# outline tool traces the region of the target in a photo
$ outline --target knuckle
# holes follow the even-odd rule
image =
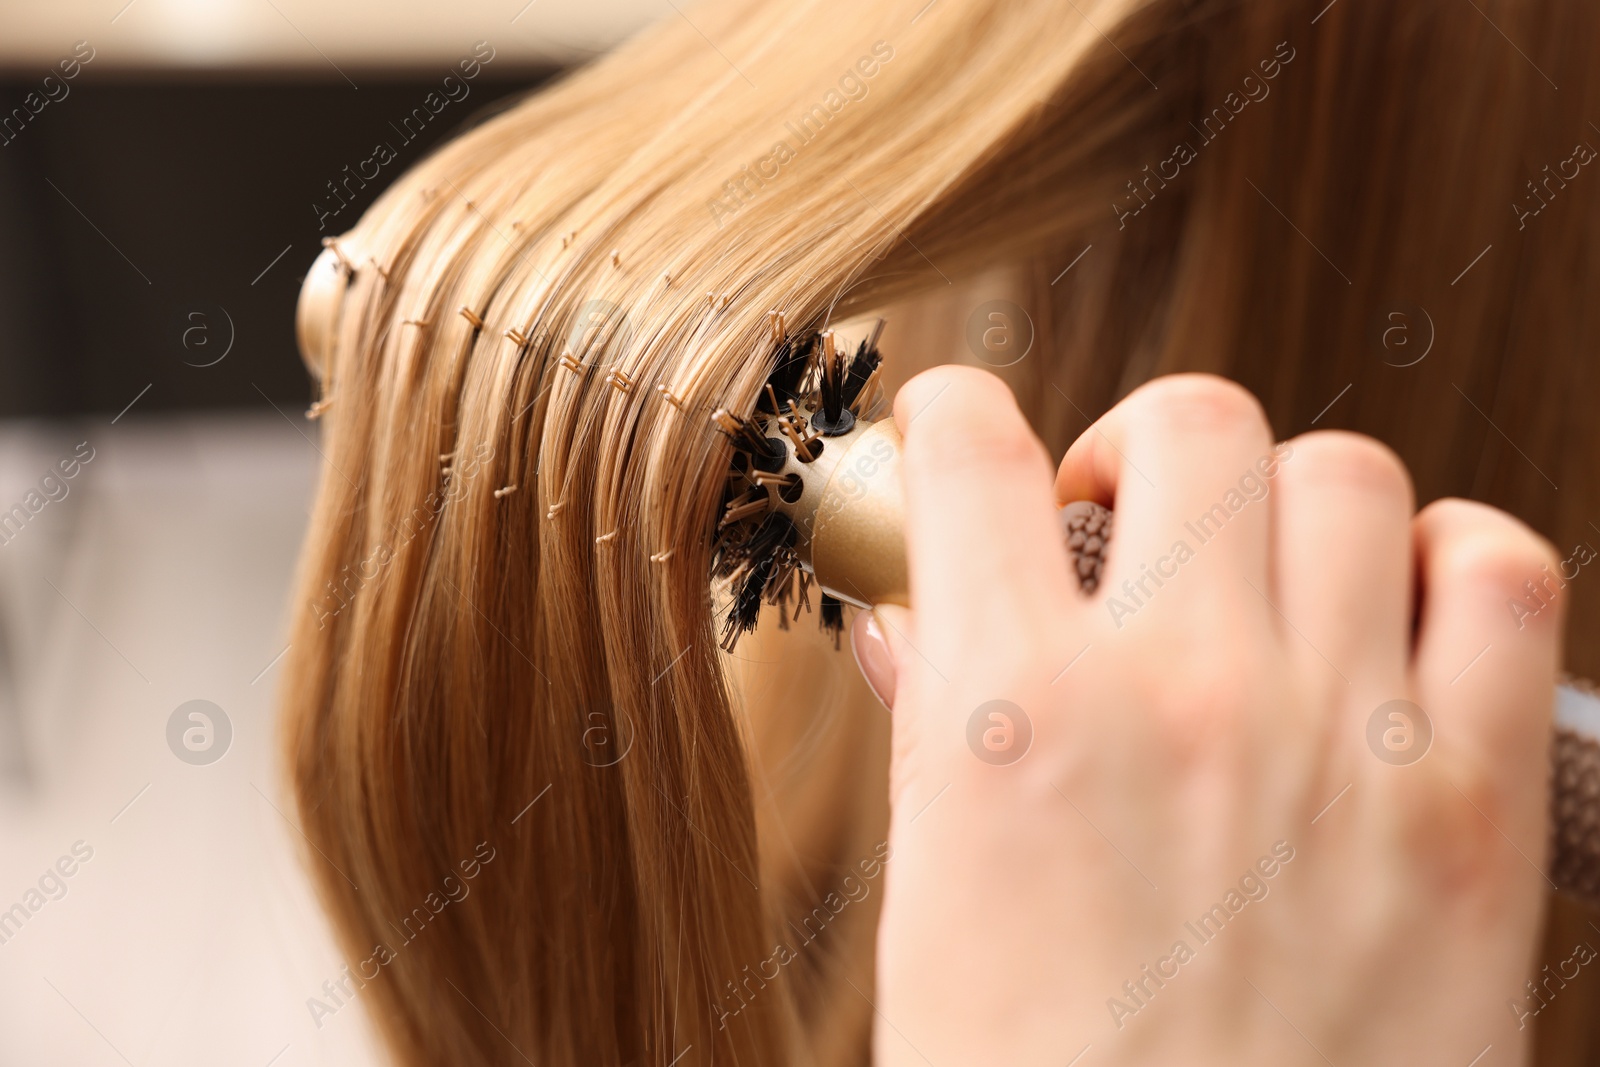
[[[1439,502],[1430,506],[1428,519],[1437,520],[1446,532],[1435,544],[1435,565],[1453,580],[1513,593],[1545,571],[1559,567],[1559,555],[1548,541],[1506,514],[1481,504],[1456,500]]]
[[[1241,427],[1266,430],[1268,423],[1264,409],[1252,393],[1236,382],[1211,374],[1178,374],[1157,379],[1141,387],[1131,398],[1144,409],[1143,414],[1161,420],[1160,424],[1182,431],[1201,432],[1236,431]]]
[[[959,435],[950,435],[956,461],[965,459],[969,466],[982,469],[998,466],[1012,467],[1026,465],[1048,466],[1048,459],[1041,443],[1020,422],[1014,425],[987,425],[976,427]]]
[[[1409,472],[1400,457],[1386,445],[1369,436],[1341,431],[1321,431],[1299,437],[1294,443],[1296,465],[1310,477],[1347,487],[1365,495],[1404,502],[1409,513],[1414,494]]]
[[[998,468],[1041,467],[1048,473],[1048,458],[1041,444],[1018,415],[1013,418],[984,418],[969,420],[963,424],[936,426],[906,438],[905,461],[910,472],[939,476],[970,473],[980,475]]]
[[[1213,765],[1230,753],[1242,735],[1250,701],[1244,680],[1247,676],[1243,664],[1230,662],[1226,657],[1211,657],[1186,663],[1155,685],[1147,704],[1164,761],[1176,769],[1196,770]]]
[[[1466,766],[1453,766],[1447,776],[1434,767],[1418,766],[1394,769],[1388,791],[1393,813],[1390,825],[1398,847],[1418,861],[1421,875],[1430,882],[1432,898],[1443,901],[1474,895],[1501,878],[1515,856],[1506,854],[1504,832],[1517,832],[1517,813],[1491,773]]]
[[[901,431],[910,436],[911,424],[948,424],[951,420],[947,412],[962,408],[969,410],[989,408],[998,403],[1010,402],[1010,391],[997,376],[977,368],[952,364],[934,367],[919,373],[905,383],[896,398],[896,417],[902,422]]]

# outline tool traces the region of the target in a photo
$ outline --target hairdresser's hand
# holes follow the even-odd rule
[[[1556,559],[1545,542],[1500,511],[1443,500],[1416,514],[1408,476],[1394,455],[1365,437],[1320,431],[1278,446],[1257,403],[1240,388],[1202,375],[1164,378],[1133,393],[1076,441],[1053,483],[1046,455],[999,380],[972,369],[939,368],[904,387],[894,410],[903,433],[913,611],[881,612],[894,670],[873,670],[865,617],[854,634],[880,687],[893,686],[892,851],[880,937],[875,1044],[879,1064],[1126,1064],[1483,1066],[1523,1062],[1530,1030],[1517,1030],[1542,903],[1548,725],[1562,608],[1556,603],[1519,626],[1505,605]],[[1085,598],[1069,570],[1054,508],[1083,497],[1115,506],[1115,536],[1101,589]]]

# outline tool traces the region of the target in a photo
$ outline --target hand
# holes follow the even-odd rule
[[[1508,515],[1468,501],[1442,500],[1417,513],[1405,468],[1383,445],[1353,434],[1319,431],[1277,446],[1258,403],[1240,387],[1203,375],[1167,377],[1134,391],[1070,448],[1052,485],[1047,456],[998,378],[949,366],[922,374],[900,391],[912,611],[883,608],[858,620],[853,638],[875,689],[892,691],[891,853],[879,939],[875,1047],[878,1064],[1105,1064],[1446,1065],[1525,1063],[1531,1029],[1518,1029],[1543,901],[1548,723],[1559,656],[1560,605],[1517,624],[1505,604],[1558,558],[1544,541]],[[1086,598],[1070,570],[1053,509],[1076,498],[1115,506],[1116,535],[1100,590]]]

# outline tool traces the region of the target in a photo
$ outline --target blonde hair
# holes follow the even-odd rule
[[[1424,500],[1451,491],[1510,507],[1561,544],[1582,537],[1597,492],[1593,420],[1578,407],[1595,372],[1580,359],[1598,201],[1543,176],[1590,133],[1596,14],[1579,0],[1410,9],[1137,0],[801,0],[788,6],[726,0],[688,9],[445,146],[402,177],[313,267],[299,309],[301,349],[320,382],[325,468],[302,563],[285,691],[287,752],[311,864],[368,1007],[398,1063],[834,1063],[866,1060],[875,902],[834,909],[840,883],[882,861],[886,727],[820,640],[767,627],[732,660],[720,652],[708,571],[729,446],[710,414],[750,411],[774,361],[772,312],[798,332],[893,306],[883,346],[895,374],[961,357],[972,306],[1003,297],[1028,309],[1034,350],[1005,373],[1056,450],[1121,394],[1155,373],[1200,368],[1237,377],[1261,395],[1282,434],[1334,423],[1382,436],[1410,462]],[[1423,311],[1438,336],[1431,355],[1408,368],[1380,343],[1389,306]],[[813,946],[773,961],[819,905],[831,919]],[[1546,182],[1536,218],[1505,209],[1528,178]],[[1600,614],[1579,589],[1573,633],[1600,635]]]

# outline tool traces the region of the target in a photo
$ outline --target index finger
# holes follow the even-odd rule
[[[913,604],[921,617],[953,622],[953,631],[970,637],[1014,629],[1018,618],[1034,618],[1065,603],[1070,592],[1068,562],[1051,497],[1051,470],[1047,453],[1022,416],[1009,389],[994,375],[971,367],[943,366],[919,374],[901,389],[895,400],[895,420],[904,440],[902,465],[906,500],[908,566]]]

